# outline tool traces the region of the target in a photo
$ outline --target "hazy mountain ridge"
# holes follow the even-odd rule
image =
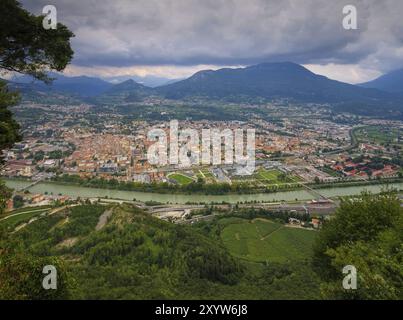
[[[187,79],[168,85],[157,87],[158,92],[167,97],[178,99],[193,96],[200,96],[219,99],[234,96],[260,97],[268,99],[279,98],[290,98],[302,102],[326,102],[331,103],[349,101],[369,101],[387,99],[395,99],[391,94],[372,89],[366,89],[353,85],[329,79],[313,73],[300,65],[288,62],[282,63],[265,63],[244,68],[232,69],[220,69],[216,71],[201,71]]]
[[[139,102],[150,96],[158,96],[162,98],[173,99],[201,98],[209,100],[219,100],[237,102],[247,102],[256,99],[270,100],[285,99],[298,103],[330,103],[336,111],[347,111],[371,115],[388,115],[399,117],[403,115],[403,97],[391,89],[398,89],[401,82],[399,77],[403,75],[403,71],[397,71],[397,76],[385,75],[382,81],[388,83],[389,90],[381,90],[381,85],[376,88],[369,88],[381,80],[359,85],[353,85],[330,79],[312,72],[300,65],[289,62],[281,63],[265,63],[237,69],[225,68],[214,71],[210,70],[199,71],[187,79],[153,88],[138,83],[131,79],[117,84],[113,84],[97,78],[85,77],[71,77],[58,76],[51,86],[36,82],[14,85],[22,89],[23,97],[35,97],[35,90],[44,93],[60,94],[98,104],[125,104]]]
[[[32,79],[32,77],[24,76],[15,77],[10,80],[11,82],[16,84],[17,87],[25,88],[29,88],[32,90],[37,90],[43,92],[56,92],[65,93],[80,97],[89,97],[98,96],[113,86],[113,84],[98,78],[85,76],[69,77],[59,74],[53,73],[49,73],[49,75],[53,80],[51,85],[48,85],[40,81]]]
[[[142,101],[143,98],[150,95],[154,93],[154,89],[138,83],[131,79],[130,79],[121,83],[114,85],[107,90],[101,95],[96,98],[96,102],[101,104],[108,103],[118,103],[137,102]]]
[[[377,78],[371,81],[363,83],[359,85],[366,88],[374,88],[388,92],[395,93],[399,94],[403,96],[403,68],[401,69],[392,71]]]

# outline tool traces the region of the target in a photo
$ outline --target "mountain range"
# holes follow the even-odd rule
[[[399,69],[383,75],[376,79],[365,83],[359,85],[366,88],[373,88],[381,90],[392,93],[398,94],[403,96],[403,69]]]
[[[171,99],[184,99],[201,98],[211,100],[225,100],[235,102],[242,102],[260,100],[286,99],[293,102],[310,103],[327,103],[333,105],[336,110],[368,114],[376,114],[380,112],[396,116],[403,115],[403,90],[401,85],[403,78],[403,70],[392,72],[370,82],[358,85],[353,85],[330,79],[312,72],[300,65],[289,62],[280,63],[264,63],[243,68],[225,68],[214,71],[210,70],[200,71],[186,79],[153,88],[140,84],[131,79],[118,84],[114,84],[97,78],[83,76],[79,77],[67,77],[60,75],[56,75],[53,84],[49,86],[38,82],[30,82],[20,76],[18,83],[13,82],[9,85],[20,88],[23,96],[35,96],[36,91],[43,95],[57,95],[99,104],[140,102],[147,97],[153,96]]]
[[[33,78],[25,75],[12,78],[11,81],[15,86],[25,90],[35,90],[43,92],[53,92],[64,93],[84,97],[91,97],[99,95],[111,88],[114,84],[95,77],[82,76],[74,77],[69,77],[59,74],[53,73],[49,73],[49,77],[53,79],[53,80],[51,85],[47,85],[40,81],[31,79]]]
[[[391,94],[374,89],[369,89],[329,79],[323,76],[315,74],[302,66],[294,63],[286,62],[284,63],[265,63],[244,68],[232,69],[227,68],[214,71],[200,71],[189,78],[175,83],[163,86],[157,88],[158,92],[167,97],[178,99],[193,96],[200,96],[219,99],[235,96],[243,97],[259,97],[268,99],[287,98],[302,102],[326,102],[330,103],[348,101],[356,101],[379,100],[391,98]]]

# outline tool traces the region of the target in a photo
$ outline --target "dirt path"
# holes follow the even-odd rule
[[[74,238],[69,238],[64,240],[56,245],[57,248],[69,248],[75,245],[79,239],[78,237],[72,237]]]
[[[101,229],[105,226],[107,222],[109,217],[112,215],[113,211],[113,209],[108,209],[110,210],[106,210],[99,218],[99,220],[95,229],[97,230],[97,231]]]
[[[10,218],[13,217],[24,214],[28,213],[32,213],[42,211],[50,210],[50,208],[41,208],[43,209],[38,209],[26,211],[21,212],[9,215],[5,217],[0,219],[0,221],[2,221]]]
[[[44,211],[41,215],[41,216],[44,214],[48,216],[52,215],[63,210],[67,208],[69,206],[66,206],[62,207],[56,208],[52,210],[50,208]],[[15,232],[16,232],[26,227],[26,226],[39,219],[39,217],[33,217],[26,223],[21,224],[16,227],[14,231]],[[42,211],[40,210],[34,210],[30,211],[27,211],[20,213],[15,214],[7,217],[2,220],[22,214],[33,212]]]
[[[274,233],[283,228],[283,226],[280,226],[280,227],[267,234],[260,239],[261,240],[263,241],[264,240]]]

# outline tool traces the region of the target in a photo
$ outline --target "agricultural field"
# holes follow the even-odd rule
[[[400,139],[398,142],[399,132],[399,128],[374,126],[368,126],[359,129],[356,133],[357,139],[361,142],[368,142],[381,145],[391,144],[394,145],[403,145],[401,138],[403,132],[400,132]]]
[[[60,281],[63,286],[74,284],[66,291],[53,290],[51,298],[76,299],[176,299],[182,300],[203,299],[233,300],[240,299],[314,299],[319,297],[319,283],[309,264],[301,260],[282,265],[278,264],[267,265],[248,260],[238,258],[223,248],[221,240],[211,234],[202,232],[196,227],[176,225],[158,219],[136,207],[127,204],[106,206],[92,204],[72,207],[37,220],[16,232],[11,229],[7,237],[0,237],[0,247],[15,250],[21,258],[27,253],[26,260],[49,264],[56,264],[60,276],[69,275],[68,282]],[[241,218],[229,217],[218,221],[221,227],[242,226],[249,221]],[[254,219],[263,234],[275,230],[280,225]],[[100,222],[108,211],[107,223],[99,228]],[[34,279],[29,288],[36,288],[42,284]],[[9,269],[18,274],[18,270]]]
[[[238,176],[230,179],[233,183],[246,184],[250,186],[252,188],[263,188],[267,186],[268,184],[266,180],[261,180],[257,179],[255,175],[251,176],[248,176],[244,177]]]
[[[293,183],[300,182],[301,180],[299,177],[287,175],[276,169],[267,170],[263,168],[260,168],[257,172],[255,176],[255,178],[266,185],[280,184]]]
[[[183,174],[179,173],[173,173],[166,176],[169,178],[176,181],[178,184],[182,185],[186,185],[196,181],[191,178]]]
[[[282,263],[292,261],[303,260],[310,257],[312,253],[312,245],[317,232],[314,231],[288,227],[282,224],[273,222],[265,219],[255,219],[251,221],[246,220],[242,221],[238,220],[224,228],[221,234],[222,241],[232,254],[240,258],[254,262],[273,262]]]
[[[12,230],[16,228],[18,226],[22,224],[27,223],[33,218],[40,216],[40,215],[49,211],[49,208],[34,208],[30,207],[28,208],[20,209],[13,212],[10,212],[7,216],[0,218],[0,227],[4,227],[8,230]]]

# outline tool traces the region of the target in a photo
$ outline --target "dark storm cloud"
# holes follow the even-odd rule
[[[39,14],[45,4],[53,4],[57,7],[59,20],[69,26],[77,36],[72,40],[75,53],[74,64],[84,66],[113,66],[117,67],[139,65],[196,65],[201,64],[224,65],[244,65],[267,61],[288,60],[304,64],[325,64],[329,63],[370,65],[382,71],[403,66],[403,24],[401,17],[403,10],[403,0],[336,0],[331,1],[307,0],[247,0],[140,0],[136,1],[112,0],[83,0],[79,1],[63,0],[26,0],[21,3],[33,13]],[[347,4],[355,4],[358,11],[358,30],[347,31],[342,28],[342,7]]]

